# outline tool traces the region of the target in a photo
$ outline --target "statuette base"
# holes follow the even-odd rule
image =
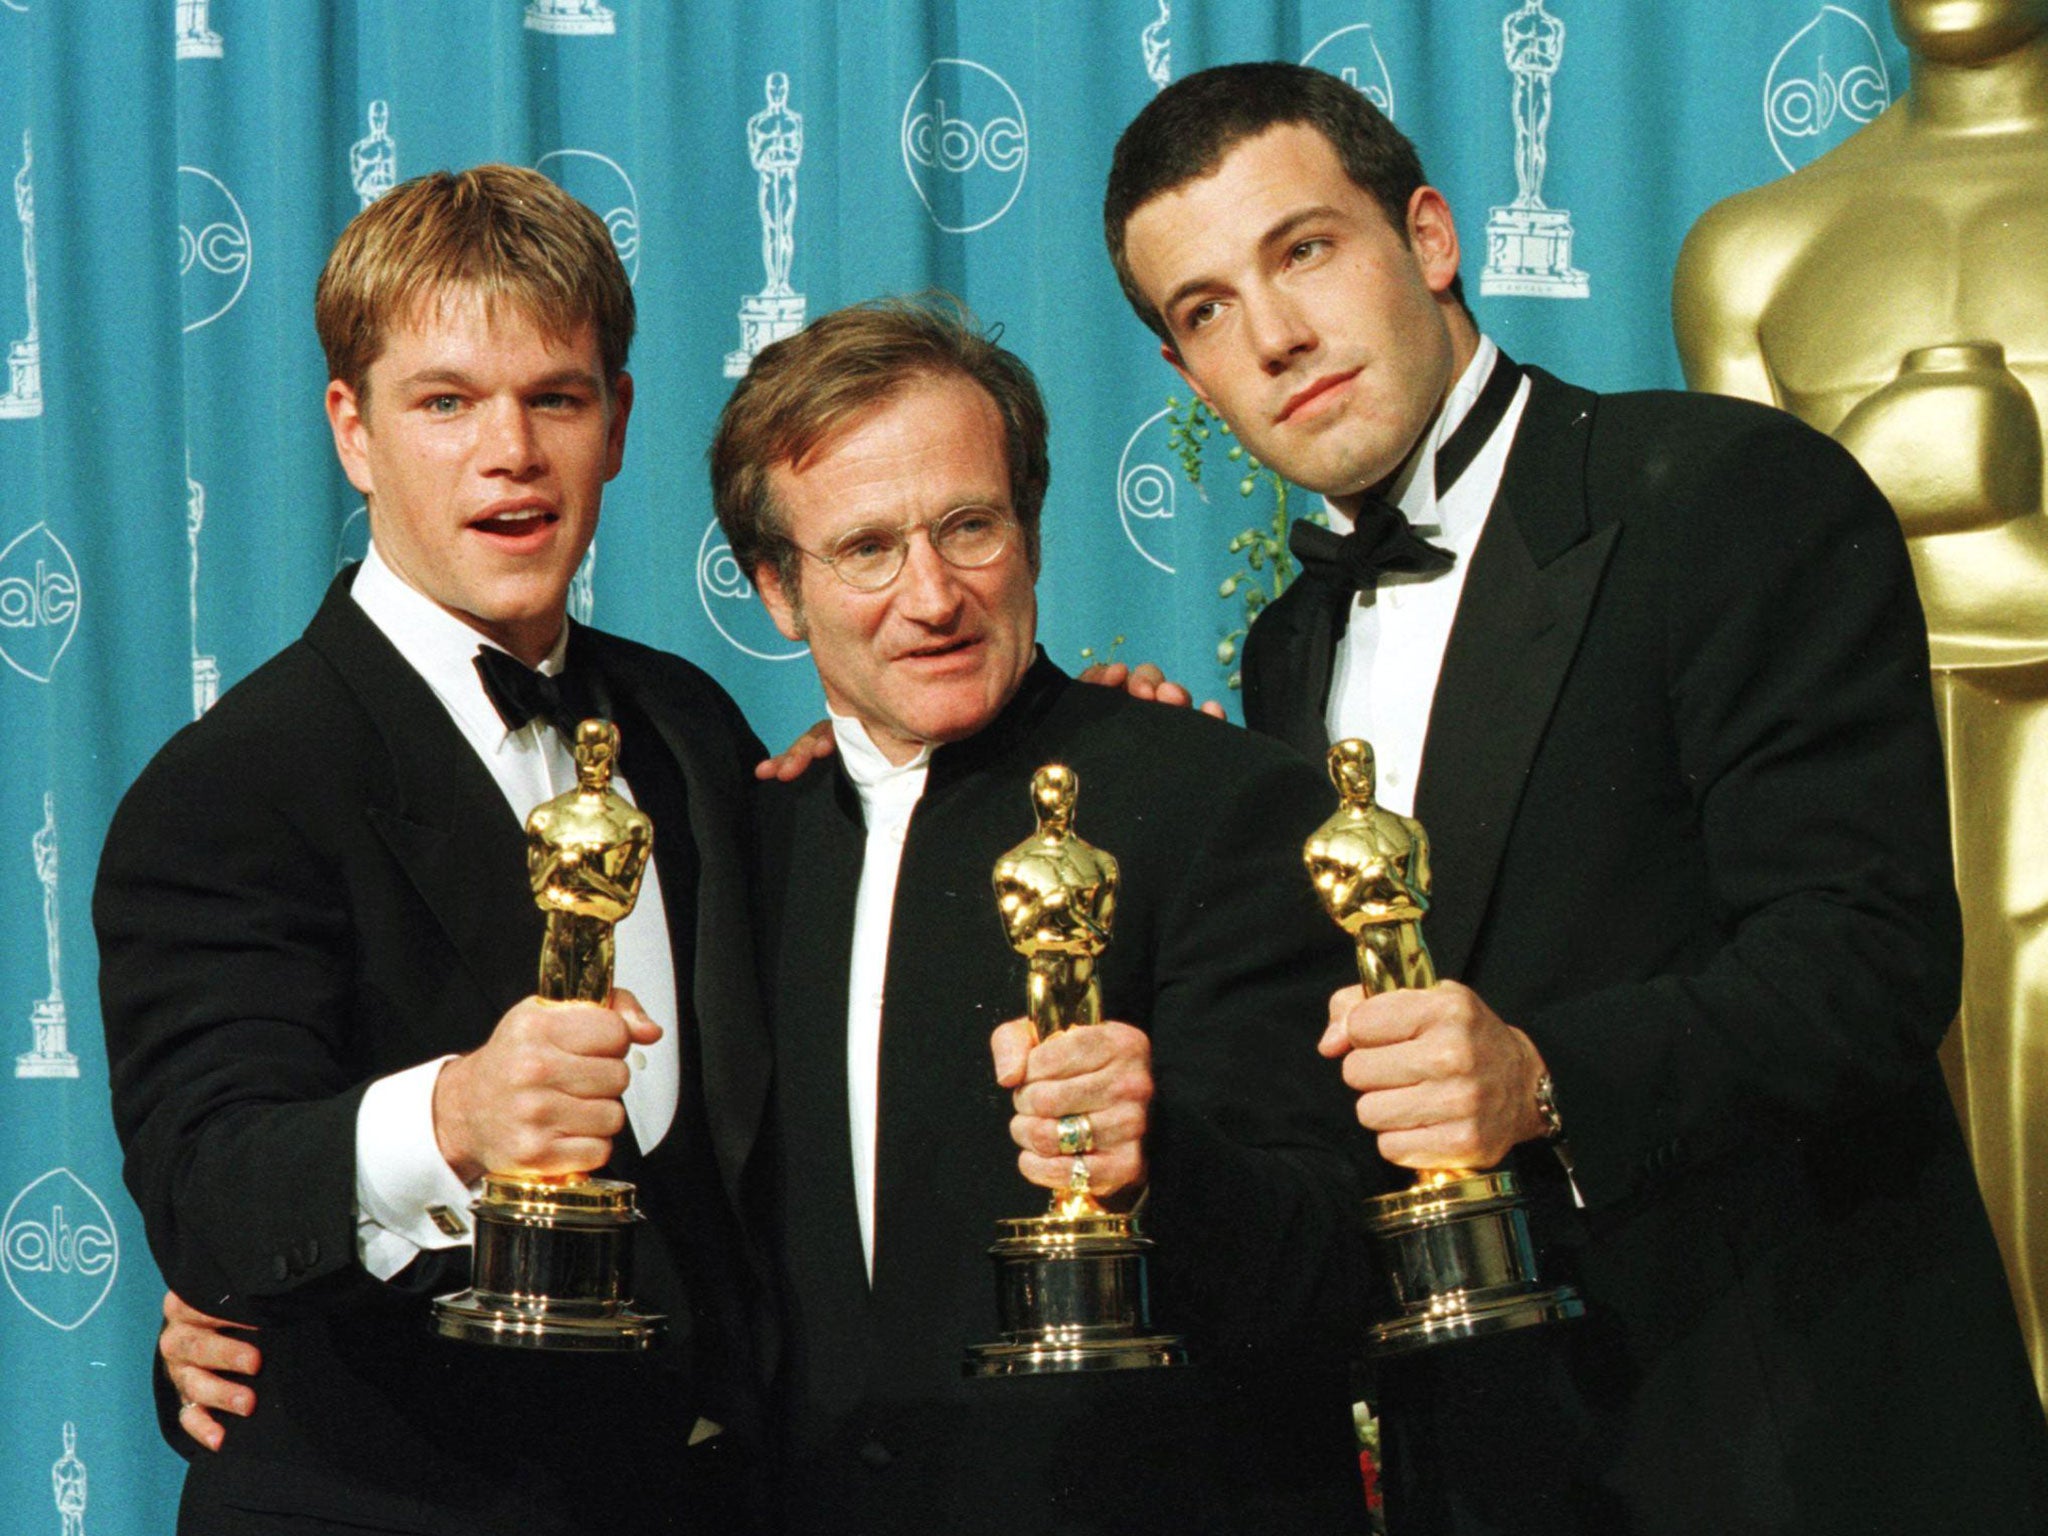
[[[805,324],[806,300],[804,295],[795,293],[775,294],[764,293],[742,297],[739,315],[742,335],[741,348],[727,354],[723,364],[726,377],[738,378],[746,374],[754,357],[767,346],[802,330]]]
[[[15,1077],[22,1079],[76,1079],[80,1075],[77,1057],[69,1052],[59,1055],[46,1055],[34,1053],[16,1055]]]
[[[1002,1338],[969,1347],[962,1369],[970,1377],[1012,1376],[1181,1366],[1188,1363],[1186,1347],[1178,1336],[1151,1332],[1146,1257],[1153,1243],[1135,1232],[1132,1216],[1109,1212],[1007,1219],[998,1224],[1004,1234],[988,1249],[997,1271],[997,1302]]]
[[[1481,295],[1565,298],[1585,298],[1590,290],[1586,273],[1573,267],[1571,247],[1574,233],[1568,211],[1537,207],[1521,208],[1510,205],[1491,208],[1487,230],[1490,255],[1481,276]]]
[[[17,341],[10,346],[8,355],[9,385],[6,394],[0,396],[0,419],[22,419],[41,416],[43,405],[40,372],[40,350],[37,342]]]
[[[1399,1311],[1368,1330],[1368,1350],[1378,1358],[1582,1316],[1585,1305],[1571,1286],[1544,1287],[1538,1272],[1519,1183],[1512,1171],[1427,1176],[1412,1187],[1367,1202],[1367,1224],[1375,1239]]]
[[[524,21],[526,28],[548,35],[579,37],[611,35],[616,31],[616,14],[606,7],[590,13],[560,13],[545,11],[527,11]]]
[[[633,1227],[642,1220],[631,1183],[605,1179],[545,1180],[493,1175],[486,1177],[483,1194],[471,1207],[476,1223],[472,1288],[434,1302],[434,1328],[441,1336],[467,1342],[561,1351],[632,1352],[653,1348],[667,1328],[664,1315],[637,1311],[620,1278],[630,1272]]]

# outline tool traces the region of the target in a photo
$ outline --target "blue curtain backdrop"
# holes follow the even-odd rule
[[[1884,0],[1545,0],[1565,39],[1551,84],[1539,239],[1489,253],[1488,222],[1518,194],[1515,99],[1503,25],[1523,0],[603,0],[0,0],[0,262],[0,743],[0,1528],[53,1533],[116,1535],[169,1530],[179,1465],[156,1439],[146,1386],[161,1286],[125,1192],[107,1110],[88,903],[100,842],[118,796],[164,739],[296,634],[367,530],[329,446],[309,300],[319,264],[347,218],[396,177],[492,159],[541,167],[605,216],[635,281],[641,315],[632,435],[577,602],[597,623],[694,657],[729,685],[769,741],[783,740],[821,708],[809,666],[769,625],[712,524],[702,450],[735,368],[775,328],[871,295],[941,286],[963,295],[1041,375],[1052,411],[1055,472],[1046,517],[1043,640],[1063,665],[1112,642],[1211,692],[1224,680],[1215,649],[1242,609],[1216,592],[1238,560],[1225,545],[1266,503],[1212,471],[1205,496],[1180,475],[1163,413],[1177,382],[1122,302],[1102,254],[1096,210],[1114,136],[1165,80],[1227,60],[1304,57],[1356,81],[1414,137],[1461,220],[1467,290],[1482,325],[1514,354],[1596,387],[1679,386],[1668,321],[1669,274],[1684,231],[1711,202],[1812,160],[1906,88]],[[763,250],[771,221],[794,235],[787,251]]]

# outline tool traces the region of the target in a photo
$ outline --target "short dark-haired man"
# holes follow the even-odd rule
[[[939,304],[882,304],[838,312],[763,351],[727,406],[711,453],[715,502],[729,540],[785,634],[808,641],[838,733],[837,763],[762,790],[761,944],[775,1055],[769,1219],[782,1280],[787,1363],[775,1398],[788,1529],[907,1536],[1031,1533],[1305,1533],[1364,1528],[1349,1405],[1357,1192],[1348,1152],[1363,1144],[1342,1089],[1310,1054],[1328,993],[1352,966],[1347,945],[1315,905],[1298,850],[1333,802],[1324,774],[1280,746],[1204,718],[1070,682],[1035,647],[1038,520],[1047,480],[1046,416],[1024,365]],[[1060,1152],[1060,1120],[1076,1125],[1093,1189],[1116,1203],[1142,1199],[1154,1253],[1156,1322],[1186,1335],[1192,1368],[965,1380],[964,1349],[998,1336],[987,1250],[1000,1218],[1032,1214],[1045,1198],[1026,1185],[1065,1186],[1075,1159]],[[1032,1043],[1021,1020],[1025,967],[1010,948],[989,882],[996,860],[1032,831],[1032,774],[1057,761],[1079,775],[1076,831],[1120,862],[1113,935],[1099,969],[1105,1024]]]
[[[1374,741],[1385,802],[1422,820],[1435,847],[1429,938],[1445,983],[1426,993],[1336,997],[1326,1041],[1387,1159],[1417,1167],[1511,1163],[1524,1175],[1551,1273],[1584,1291],[1584,1321],[1438,1352],[1384,1371],[1392,1529],[1401,1532],[2033,1531],[2048,1523],[2048,1449],[1995,1250],[1934,1055],[1956,1003],[1959,939],[1923,627],[1896,520],[1848,455],[1786,415],[1727,400],[1665,394],[1597,396],[1511,362],[1478,333],[1459,296],[1457,228],[1405,139],[1351,86],[1292,64],[1205,70],[1158,95],[1118,143],[1105,204],[1106,239],[1125,291],[1171,361],[1259,458],[1327,500],[1336,534],[1296,528],[1305,572],[1251,631],[1243,663],[1247,720],[1311,753],[1346,734]]]
[[[370,557],[338,578],[304,635],[167,744],[125,797],[109,832],[94,901],[115,1118],[152,1251],[174,1291],[260,1333],[263,1406],[188,1470],[178,1529],[200,1536],[371,1529],[450,1536],[743,1528],[725,1489],[733,1442],[692,1423],[745,1414],[751,1320],[741,1316],[743,1253],[724,1181],[737,1184],[765,1092],[741,859],[755,741],[724,692],[688,663],[567,622],[566,595],[621,457],[631,399],[632,294],[602,221],[536,172],[487,165],[404,183],[353,220],[323,270],[315,308],[331,373],[326,404],[339,459],[369,505]],[[488,1169],[577,1172],[605,1163],[648,1186],[638,1294],[671,1323],[659,1358],[545,1355],[439,1342],[427,1330],[429,1297],[465,1283],[471,1185]],[[617,786],[654,818],[659,837],[638,908],[618,927],[616,1006],[545,1004],[532,997],[543,922],[528,887],[522,820],[576,780],[561,723],[591,713],[616,719],[624,741]],[[209,1404],[248,1391],[212,1379]],[[178,1418],[201,1434],[202,1408],[183,1403]],[[716,1024],[716,1048],[700,1047],[697,1020]]]

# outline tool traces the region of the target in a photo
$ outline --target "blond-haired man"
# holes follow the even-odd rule
[[[722,1474],[738,1453],[699,1422],[745,1420],[744,1249],[722,1191],[746,1159],[763,1090],[737,835],[755,742],[723,691],[689,664],[567,622],[566,595],[620,462],[631,401],[632,293],[601,221],[535,172],[488,166],[406,182],[356,217],[322,272],[315,308],[331,377],[325,403],[340,463],[369,506],[370,556],[338,578],[305,634],[167,744],[126,797],[109,833],[95,903],[116,1122],[153,1252],[174,1290],[259,1333],[264,1405],[188,1472],[179,1529],[219,1533],[346,1529],[444,1533],[737,1529]],[[568,1357],[444,1344],[428,1335],[428,1298],[463,1284],[470,1186],[488,1168],[578,1171],[608,1163],[655,1190],[638,1291],[672,1319],[671,1344],[656,1357]],[[532,996],[542,919],[527,890],[521,820],[575,778],[559,721],[607,713],[625,738],[619,785],[663,831],[640,906],[619,928],[617,1006],[540,1005]],[[718,1020],[720,1048],[699,1051],[698,1018]]]

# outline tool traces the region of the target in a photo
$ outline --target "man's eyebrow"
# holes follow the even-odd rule
[[[1337,216],[1337,210],[1326,204],[1315,204],[1289,211],[1257,237],[1254,245],[1263,252],[1275,246],[1287,243],[1304,226]],[[1168,316],[1189,297],[1216,284],[1216,279],[1205,274],[1190,279],[1175,287],[1160,305],[1160,314]]]
[[[477,384],[474,376],[459,368],[441,366],[425,368],[408,375],[399,381],[399,389],[407,391],[434,385],[449,385],[472,389]],[[524,382],[522,392],[544,391],[569,386],[580,386],[594,391],[600,389],[600,379],[590,370],[570,367],[558,370]]]
[[[1302,227],[1338,217],[1337,209],[1325,204],[1317,204],[1291,211],[1270,227],[1259,239],[1259,246],[1266,248],[1289,242]]]

